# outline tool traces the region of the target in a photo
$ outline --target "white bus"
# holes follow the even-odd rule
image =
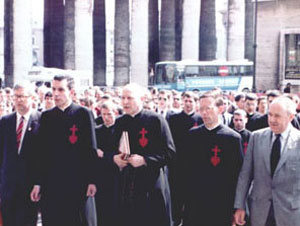
[[[187,60],[183,61],[165,61],[156,63],[155,68],[155,72],[153,80],[153,86],[159,89],[173,89],[181,91],[190,90],[206,91],[216,87],[218,87],[225,91],[249,91],[252,89],[253,81],[253,62],[246,60],[224,61],[217,60],[213,61],[192,61]]]
[[[74,79],[75,85],[75,89],[82,91],[87,88],[93,86],[93,77],[92,72],[80,70],[69,70],[54,68],[38,67],[34,67],[29,71],[28,76],[28,80],[33,83],[37,83],[38,82],[43,83],[47,83],[51,82],[54,76],[57,75],[68,75],[73,77]]]

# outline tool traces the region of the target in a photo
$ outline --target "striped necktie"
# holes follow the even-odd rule
[[[18,127],[16,131],[16,136],[17,138],[16,142],[17,150],[19,150],[20,145],[21,141],[23,128],[24,124],[24,117],[22,116],[19,123]]]

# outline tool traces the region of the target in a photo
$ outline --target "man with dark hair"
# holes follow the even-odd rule
[[[48,110],[52,108],[53,106],[54,108],[55,103],[54,105],[53,95],[51,91],[47,91],[49,92],[46,92],[44,100],[45,102],[45,106],[44,104],[45,110]]]
[[[196,111],[196,105],[198,101],[198,97],[192,91],[188,91],[183,94],[183,110],[179,113],[172,115],[169,119],[169,125],[171,130],[175,145],[176,149],[176,159],[169,166],[169,179],[171,191],[172,203],[172,212],[173,216],[174,226],[180,225],[180,224],[184,217],[183,215],[184,199],[184,180],[185,176],[183,166],[183,158],[185,150],[185,137],[187,136],[189,129],[202,125],[203,121],[200,115]]]
[[[219,109],[220,113],[220,117],[221,121],[224,125],[229,126],[232,124],[232,113],[231,115],[228,111],[227,113],[228,99],[226,99],[222,97],[218,97],[216,100],[216,105]]]
[[[231,225],[232,216],[234,211],[233,206],[236,184],[242,160],[242,156],[241,139],[240,135],[228,127],[222,124],[220,120],[220,112],[217,106],[215,96],[209,93],[200,96],[200,114],[203,120],[204,124],[201,126],[190,130],[187,139],[185,151],[185,164],[186,186],[185,191],[187,196],[185,208],[187,217],[184,226],[207,225],[212,226]]]
[[[243,93],[239,93],[241,94],[237,94],[234,99],[235,99],[235,102],[238,109],[243,109],[244,111],[245,103],[245,94]]]
[[[241,136],[242,140],[243,153],[245,154],[247,150],[248,145],[251,134],[251,132],[250,131],[246,129],[246,125],[248,118],[247,120],[247,115],[245,111],[241,109],[239,109],[234,112],[233,117],[234,130],[238,132]]]
[[[261,96],[258,98],[257,105],[257,111],[261,114],[263,115],[266,114],[268,109],[267,104],[267,97],[265,96]]]
[[[39,151],[36,146],[37,140],[37,133],[39,126],[40,113],[31,109],[33,89],[30,89],[30,84],[20,84],[15,85],[13,92],[13,99],[16,112],[10,114],[2,117],[0,123],[0,147],[1,189],[0,193],[1,201],[1,209],[3,217],[3,222],[5,226],[35,226],[37,221],[37,204],[32,202],[29,195],[34,183],[34,175],[36,152]]]
[[[171,100],[172,93],[170,91],[166,90],[160,90],[158,94],[158,102],[157,113],[162,115],[162,116],[168,120],[171,115],[175,113],[174,112],[171,108],[170,110]]]
[[[246,96],[245,101],[245,108],[244,108],[247,114],[247,118],[248,120],[246,126],[246,127],[249,131],[253,131],[256,130],[256,123],[257,121],[262,115],[256,111],[257,105],[257,98],[256,94],[252,93],[248,93]]]
[[[291,83],[287,83],[286,86],[283,91],[285,93],[291,93]]]
[[[42,113],[39,134],[39,167],[36,171],[37,173],[34,187],[31,193],[31,197],[32,201],[37,201],[41,198],[41,208],[43,225],[48,226],[64,226],[69,225],[76,226],[80,226],[80,212],[84,206],[85,196],[94,196],[96,191],[95,182],[96,144],[94,124],[94,120],[91,111],[72,102],[71,98],[74,91],[74,82],[72,78],[68,76],[55,76],[52,82],[52,90],[56,107]]]

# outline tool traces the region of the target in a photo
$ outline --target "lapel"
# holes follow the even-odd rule
[[[16,138],[17,140],[16,136],[17,120],[17,118],[16,113],[13,113],[12,117],[11,115],[11,120],[10,127],[8,131],[12,131],[11,142],[12,144],[15,148],[16,150]]]
[[[284,145],[283,150],[283,155],[281,156],[275,171],[274,174],[275,175],[276,173],[283,165],[289,157],[289,156],[293,154],[293,150],[295,150],[295,145],[298,143],[295,141],[295,137],[293,135],[293,128],[291,128],[291,129],[286,140],[283,145]]]
[[[23,153],[23,146],[25,143],[27,139],[27,138],[31,132],[32,131],[35,129],[36,122],[37,120],[36,113],[32,112],[29,118],[26,129],[24,132],[25,133],[23,139],[22,144],[20,145],[22,145],[20,150],[20,154]]]
[[[262,142],[257,145],[262,145],[263,152],[264,154],[264,158],[267,170],[268,170],[269,174],[271,174],[270,163],[270,158],[272,146],[272,133],[270,128],[268,128],[265,134],[262,134]],[[266,137],[266,141],[265,139],[264,137]],[[265,142],[265,147],[264,145]]]

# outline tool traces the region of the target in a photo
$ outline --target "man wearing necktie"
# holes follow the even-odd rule
[[[293,101],[286,97],[278,97],[271,103],[268,115],[268,120],[269,128],[262,129],[254,132],[249,142],[248,148],[240,174],[236,191],[235,206],[236,210],[235,217],[234,216],[236,225],[245,225],[245,209],[246,199],[250,185],[253,183],[253,187],[250,196],[250,213],[251,225],[260,226],[290,226],[299,225],[300,217],[300,131],[294,128],[291,123],[296,112],[296,106]]]
[[[32,110],[31,108],[32,102],[32,91],[29,84],[17,84],[13,89],[14,94],[13,99],[16,112],[3,116],[0,122],[0,155],[1,177],[1,209],[3,216],[3,225],[14,226],[36,225],[37,215],[37,204],[30,201],[30,192],[33,186],[33,172],[35,164],[35,152],[37,149],[35,148],[37,131],[39,127],[39,123],[40,113]]]

